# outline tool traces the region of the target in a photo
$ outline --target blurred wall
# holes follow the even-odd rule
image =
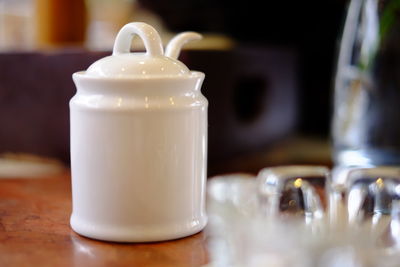
[[[345,11],[347,4],[347,0],[328,0],[320,1],[316,0],[302,1],[258,1],[254,0],[240,1],[216,0],[172,0],[168,1],[150,0],[138,0],[142,5],[160,15],[167,27],[173,31],[194,30],[201,31],[221,32],[231,36],[240,43],[249,43],[263,46],[272,45],[290,47],[298,53],[298,81],[301,110],[299,126],[300,131],[309,134],[314,134],[328,136],[330,123],[332,82],[335,69],[335,61],[340,32],[344,22]]]

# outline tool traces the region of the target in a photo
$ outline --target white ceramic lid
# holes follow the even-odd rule
[[[96,77],[107,77],[111,78],[132,77],[137,78],[141,77],[146,78],[150,78],[153,76],[182,76],[191,74],[190,70],[181,62],[177,60],[182,46],[187,42],[193,40],[200,39],[202,35],[192,32],[185,32],[178,35],[172,39],[168,45],[164,54],[161,38],[155,29],[149,25],[141,22],[133,22],[125,25],[119,32],[115,41],[112,55],[101,59],[93,63],[87,70],[85,74]],[[143,41],[146,51],[145,53],[131,53],[130,51],[132,38],[137,34]]]

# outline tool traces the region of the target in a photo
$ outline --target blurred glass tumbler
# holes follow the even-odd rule
[[[306,266],[333,267],[399,267],[400,257],[400,201],[397,197],[400,188],[397,181],[399,177],[399,168],[381,167],[370,169],[361,168],[344,173],[346,185],[333,183],[327,168],[316,166],[286,166],[266,168],[259,172],[257,179],[242,174],[226,175],[212,178],[208,182],[208,212],[211,217],[208,234],[211,266],[263,266],[302,267]],[[370,211],[376,210],[376,217],[361,216],[361,220],[347,221],[347,203],[350,207],[365,200],[369,203],[372,197],[377,205],[359,205],[355,212],[360,214],[371,215]],[[361,195],[357,192],[359,185],[365,186],[369,192]],[[349,192],[351,198],[358,194],[360,201],[345,201]],[[332,199],[334,203],[321,204],[324,198]]]
[[[159,241],[184,237],[201,231],[207,223],[205,208],[206,161],[207,151],[207,100],[200,91],[204,76],[202,72],[191,71],[181,62],[177,60],[182,45],[188,41],[202,38],[199,34],[191,32],[182,33],[173,38],[167,46],[164,54],[160,37],[154,28],[144,23],[128,23],[121,29],[116,38],[112,56],[102,58],[94,63],[85,71],[74,73],[73,78],[77,88],[77,92],[70,102],[72,190],[73,210],[70,221],[72,229],[82,235],[96,239],[121,242],[142,242]],[[132,38],[137,35],[142,39],[147,53],[130,53]]]
[[[347,204],[349,223],[356,223],[375,216],[376,218],[383,215],[390,215],[392,210],[392,202],[400,199],[400,168],[382,167],[375,168],[365,168],[355,169],[349,172],[346,183],[347,193]]]
[[[266,168],[260,171],[258,175],[258,191],[261,211],[269,216],[288,215],[304,216],[306,218],[322,218],[324,213],[326,200],[325,193],[326,182],[330,172],[327,168],[318,166],[300,166],[292,165],[290,166],[274,167]]]
[[[400,238],[400,168],[392,167],[378,167],[374,168],[357,168],[349,171],[346,176],[345,205],[347,209],[347,222],[353,231],[358,231],[361,229],[367,230],[365,233],[372,237],[377,248],[382,248],[387,252],[397,255],[397,267],[399,258]]]
[[[400,3],[396,0],[352,0],[349,6],[340,46],[335,84],[334,111],[332,126],[332,134],[334,146],[334,160],[337,165],[354,166],[400,165],[400,44]]]

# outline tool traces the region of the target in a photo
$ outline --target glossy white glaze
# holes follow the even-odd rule
[[[203,37],[201,35],[195,32],[184,32],[177,35],[172,39],[171,39],[166,48],[165,55],[170,58],[177,59],[180,53],[182,46],[188,42],[198,40],[199,40]]]
[[[96,239],[121,242],[142,242],[159,241],[178,238],[190,235],[202,230],[206,224],[207,218],[205,211],[205,196],[207,141],[207,101],[200,91],[205,74],[199,72],[173,73],[158,72],[165,63],[153,63],[155,58],[161,62],[176,62],[184,66],[181,70],[188,69],[181,62],[159,55],[156,48],[152,49],[157,55],[129,53],[122,48],[123,53],[114,53],[110,64],[117,64],[115,71],[127,61],[118,62],[121,57],[133,58],[137,65],[145,57],[144,62],[152,62],[151,73],[142,74],[134,69],[131,73],[120,75],[116,72],[110,72],[106,75],[101,75],[109,65],[101,62],[93,73],[79,72],[74,74],[73,78],[77,88],[77,94],[70,100],[71,132],[71,158],[73,205],[73,212],[71,218],[71,226],[77,233]],[[126,35],[131,31],[146,32],[138,35],[144,38],[156,35],[155,30],[140,23],[138,27],[133,23],[123,28]],[[144,42],[148,49],[149,45],[159,47],[152,42],[158,42],[157,37]],[[125,42],[132,39],[117,39]]]

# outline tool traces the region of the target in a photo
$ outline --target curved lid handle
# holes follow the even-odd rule
[[[114,44],[113,51],[113,55],[123,54],[126,53],[130,53],[131,44],[133,37],[137,34],[143,41],[144,45],[146,49],[146,54],[152,56],[163,56],[163,48],[160,36],[155,29],[151,26],[145,23],[139,22],[132,22],[134,23],[129,23],[122,27],[117,36]]]
[[[198,33],[194,32],[184,32],[175,36],[168,44],[166,48],[165,56],[167,56],[171,58],[176,59],[178,58],[181,51],[182,46],[188,42],[202,39],[202,35]]]

